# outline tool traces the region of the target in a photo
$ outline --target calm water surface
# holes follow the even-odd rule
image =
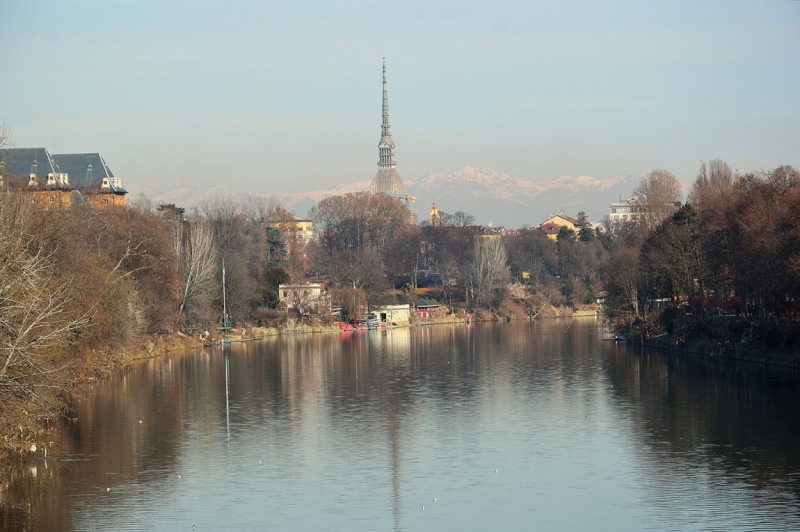
[[[74,406],[77,420],[65,425],[47,453],[18,467],[15,480],[0,504],[0,530],[193,530],[353,530],[800,530],[800,379],[787,373],[769,372],[750,365],[716,363],[708,359],[666,356],[604,341],[598,320],[572,320],[423,327],[356,334],[292,336],[189,353],[148,362],[102,384]]]

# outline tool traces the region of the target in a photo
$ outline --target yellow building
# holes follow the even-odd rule
[[[580,224],[577,220],[573,218],[563,214],[556,214],[551,216],[542,223],[542,225],[549,223],[553,223],[561,227],[567,227],[575,232],[577,230]]]
[[[433,226],[441,226],[441,216],[434,199],[430,213],[429,217],[430,225]]]
[[[547,236],[550,239],[555,241],[562,227],[566,227],[571,230],[577,232],[581,225],[581,224],[578,220],[563,214],[555,214],[546,219],[539,227]]]
[[[300,220],[298,219],[293,222],[281,222],[271,223],[270,226],[277,228],[284,232],[292,231],[298,238],[304,242],[308,242],[313,239],[314,234],[313,231],[313,222],[310,220]]]

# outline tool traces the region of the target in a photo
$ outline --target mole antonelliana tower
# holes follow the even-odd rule
[[[374,194],[380,193],[394,195],[400,195],[405,196],[407,193],[406,188],[401,178],[396,170],[395,153],[395,146],[392,140],[389,119],[388,99],[387,92],[386,69],[384,60],[383,67],[383,92],[382,115],[382,133],[379,145],[379,153],[378,170],[370,186],[370,192]]]

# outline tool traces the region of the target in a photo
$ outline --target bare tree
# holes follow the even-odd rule
[[[360,289],[345,286],[332,292],[332,303],[342,309],[343,314],[343,318],[350,320],[358,319],[362,309],[367,309],[367,297],[365,292]]]
[[[467,227],[475,224],[475,218],[474,216],[463,211],[458,211],[453,214],[451,214],[444,212],[440,212],[440,218],[441,222],[440,225],[444,226]]]
[[[271,223],[289,221],[295,219],[281,204],[279,199],[274,196],[248,196],[243,205],[243,210],[248,219],[263,227]]]
[[[0,148],[7,148],[11,146],[11,132],[9,126],[4,122],[0,124]]]
[[[609,300],[608,312],[612,318],[631,317],[638,318],[640,314],[639,265],[639,251],[631,248],[621,248],[614,251],[611,255],[608,267],[608,284]]]
[[[713,159],[707,163],[702,162],[696,179],[693,184],[689,194],[688,201],[693,207],[699,211],[703,211],[717,208],[716,201],[720,196],[729,194],[732,189],[736,177],[730,165],[724,161],[717,159]]]
[[[0,200],[0,224],[4,228],[0,240],[0,346],[0,421],[8,422],[25,409],[39,414],[49,412],[61,404],[58,394],[63,390],[68,359],[62,353],[75,338],[75,333],[89,324],[89,313],[75,312],[73,301],[73,287],[57,279],[54,260],[30,230],[37,216],[35,209],[23,196],[5,195]]]
[[[0,123],[0,150],[6,149],[12,147],[10,129],[5,122]],[[7,156],[6,154],[0,153],[0,190],[3,190],[6,184],[4,171],[2,163]],[[9,172],[5,171],[6,175]]]
[[[195,318],[212,302],[216,295],[218,262],[217,247],[215,242],[213,229],[207,221],[202,219],[194,219],[181,224],[183,234],[176,235],[174,242],[178,256],[181,288],[181,300],[179,304],[179,312],[185,312]]]
[[[470,270],[470,276],[478,291],[477,299],[479,303],[487,303],[491,300],[493,291],[507,281],[509,276],[509,269],[507,263],[507,256],[503,242],[498,236],[488,238],[479,238],[475,240],[474,255]]]
[[[309,218],[315,223],[315,230],[320,236],[320,242],[326,246],[330,255],[337,250],[352,249],[358,251],[367,247],[376,247],[382,256],[393,243],[396,235],[408,224],[409,214],[402,201],[383,195],[375,195],[365,192],[346,194],[342,196],[333,196],[322,200],[309,211]]]
[[[666,170],[657,169],[651,171],[647,175],[633,191],[638,210],[637,217],[638,224],[647,234],[660,225],[662,221],[674,213],[682,198],[682,185],[675,176]]]
[[[214,239],[218,246],[218,254],[220,262],[224,261],[226,268],[226,299],[228,312],[237,320],[245,318],[250,310],[250,301],[256,290],[258,276],[263,269],[262,252],[263,241],[259,240],[261,230],[249,221],[242,204],[229,197],[218,197],[200,204],[200,212],[210,224],[214,233]],[[223,306],[221,285],[218,285],[217,298],[217,308],[221,310]]]
[[[369,247],[357,252],[349,250],[336,251],[331,258],[329,273],[332,280],[340,286],[351,286],[358,289],[363,289],[370,297],[386,288],[386,281],[380,255],[376,248]]]
[[[281,299],[286,303],[287,307],[295,309],[300,317],[313,313],[321,314],[326,313],[330,310],[330,300],[327,291],[319,289],[308,284],[296,284],[283,287],[284,295]]]

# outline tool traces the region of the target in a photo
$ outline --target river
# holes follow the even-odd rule
[[[332,335],[289,336],[189,352],[145,362],[101,383],[74,404],[74,420],[65,423],[47,449],[19,466],[16,477],[0,503],[0,530],[113,530],[206,531],[229,530],[800,530],[800,378],[790,373],[699,357],[668,355],[605,341],[598,319],[578,319],[424,327]]]

